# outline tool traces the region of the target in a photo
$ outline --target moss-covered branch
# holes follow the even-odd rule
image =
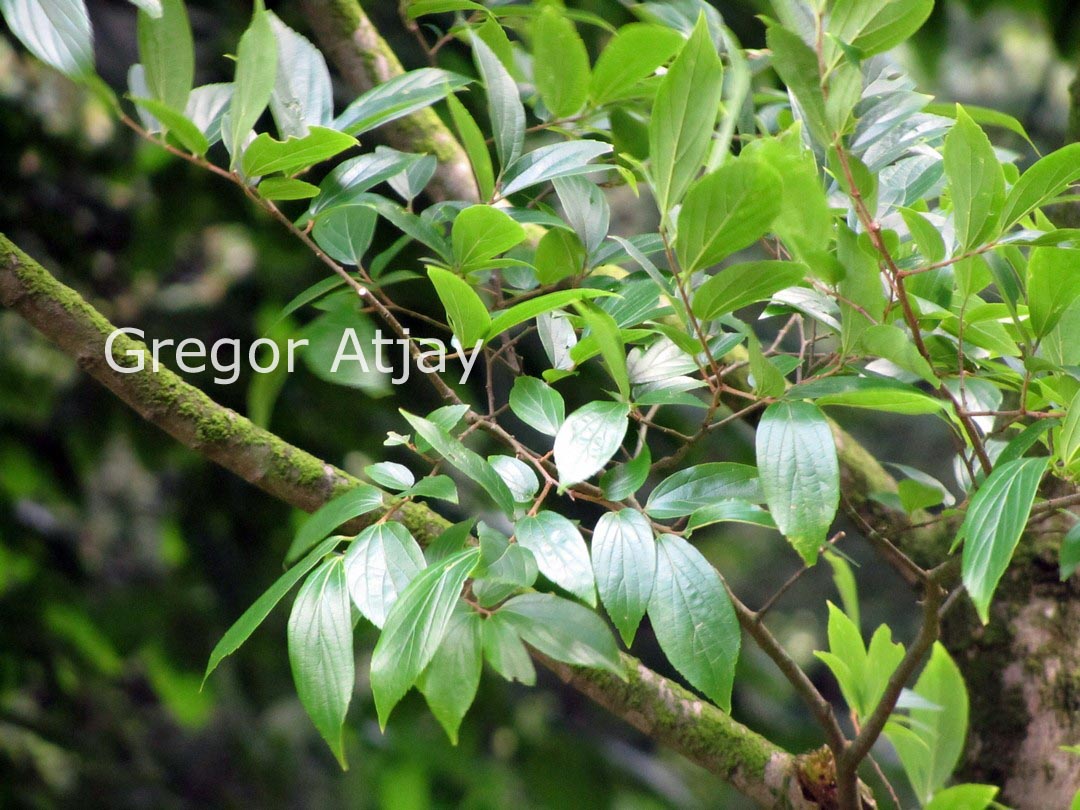
[[[350,87],[359,94],[404,72],[401,62],[379,33],[356,0],[303,0],[302,5],[305,15],[323,50],[332,60]],[[436,199],[476,200],[478,192],[466,154],[454,136],[432,108],[425,108],[388,124],[381,130],[392,147],[405,151],[430,153],[438,159],[439,166],[426,192]]]
[[[188,447],[280,500],[311,512],[336,494],[360,483],[356,478],[292,445],[218,403],[168,369],[118,372],[106,360],[106,341],[116,328],[83,298],[0,234],[0,304],[18,313],[139,414]],[[629,678],[624,682],[610,675],[541,659],[559,676],[606,709],[724,779],[745,794],[769,807],[814,808],[803,799],[799,784],[803,760],[788,753],[673,682],[657,674],[630,656],[624,656]],[[422,543],[430,541],[450,524],[423,504],[409,503],[396,515]],[[130,363],[127,351],[147,350],[143,343],[121,336],[112,345],[116,364]]]

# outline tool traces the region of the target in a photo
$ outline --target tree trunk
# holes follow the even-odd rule
[[[945,641],[965,675],[972,705],[967,757],[959,777],[965,780],[1003,786],[1001,800],[1019,810],[1067,808],[1080,786],[1080,755],[1061,750],[1061,746],[1080,744],[1080,587],[1075,576],[1063,584],[1058,577],[1058,551],[1063,530],[1072,519],[1058,516],[1031,525],[994,599],[990,623],[983,628],[966,599],[945,624]]]

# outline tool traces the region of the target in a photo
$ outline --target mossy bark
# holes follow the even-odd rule
[[[960,774],[963,779],[1002,786],[1002,801],[1021,810],[1069,806],[1080,785],[1080,756],[1061,750],[1061,746],[1080,743],[1080,587],[1075,577],[1063,583],[1058,577],[1058,550],[1066,518],[1057,516],[1032,524],[996,594],[989,622],[984,628],[965,601],[945,624],[945,641],[965,676],[972,705],[967,757]]]
[[[303,0],[302,7],[323,51],[329,56],[353,91],[360,94],[405,72],[400,61],[379,33],[356,0]],[[433,154],[438,160],[440,165],[425,192],[438,201],[450,199],[472,201],[478,199],[478,191],[467,156],[455,137],[433,109],[428,107],[389,123],[380,130],[390,145],[402,151]]]

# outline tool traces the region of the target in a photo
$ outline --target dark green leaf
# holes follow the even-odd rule
[[[447,461],[485,489],[504,513],[508,515],[514,515],[514,498],[501,478],[485,460],[448,433],[445,429],[430,421],[401,410],[402,414],[419,436],[426,441]]]
[[[657,519],[670,519],[685,516],[718,501],[734,499],[753,501],[761,500],[762,496],[757,470],[753,466],[727,462],[703,464],[687,468],[671,475],[657,486],[650,495],[646,504],[648,514]]]
[[[542,511],[537,514],[520,520],[515,526],[515,533],[518,544],[532,552],[536,559],[540,572],[552,582],[592,605],[596,605],[593,572],[588,549],[578,528],[565,517],[550,511]]]
[[[506,197],[540,183],[562,177],[573,176],[600,170],[602,167],[589,163],[594,159],[612,151],[611,145],[599,141],[585,139],[542,146],[518,158],[505,169],[502,181],[501,194]]]
[[[378,215],[373,208],[365,205],[344,205],[333,208],[317,219],[311,235],[321,249],[333,259],[344,264],[362,267],[363,257],[371,244]]]
[[[383,504],[383,493],[376,488],[365,484],[360,484],[329,501],[307,518],[296,535],[285,557],[286,564],[296,559],[340,526],[355,518],[381,508]]]
[[[819,548],[824,544],[839,504],[839,470],[835,444],[829,423],[818,408],[806,402],[778,402],[766,409],[759,423],[756,436],[756,455],[763,493],[777,526],[808,565],[816,563]]]
[[[513,625],[509,615],[504,615],[499,611],[488,617],[483,623],[483,645],[485,658],[502,677],[509,681],[518,681],[528,686],[535,685],[536,677],[535,668],[527,650]]]
[[[468,79],[458,74],[436,68],[422,68],[401,74],[377,85],[353,101],[333,122],[334,128],[353,135],[358,135],[432,105],[469,83]]]
[[[656,544],[650,524],[641,514],[631,509],[605,513],[596,524],[592,539],[592,557],[597,587],[604,606],[627,646],[631,644],[639,624],[647,609],[653,588],[656,566]]]
[[[1025,527],[1042,477],[1047,468],[1048,458],[1021,459],[998,466],[972,497],[964,521],[956,539],[964,541],[962,557],[962,577],[980,618],[985,625],[989,619],[989,604],[1000,579],[1008,565]]]
[[[614,639],[608,628],[595,613],[576,603],[551,594],[529,593],[514,597],[502,606],[497,614],[518,633],[522,640],[554,659],[575,665],[603,669],[625,679],[625,674]]]
[[[489,114],[497,154],[503,172],[519,157],[523,148],[525,131],[525,113],[516,84],[496,55],[484,41],[474,34],[471,39],[477,66],[487,92]]]
[[[637,456],[629,462],[616,466],[603,475],[600,482],[605,496],[610,500],[620,501],[633,495],[643,486],[648,477],[652,461],[649,447],[645,443]]]
[[[483,661],[482,640],[482,621],[480,615],[459,603],[453,614],[442,642],[417,682],[417,687],[423,693],[432,712],[443,727],[453,744],[457,744],[459,727],[464,716],[474,699],[479,685]]]
[[[445,635],[465,582],[479,559],[479,548],[463,550],[420,572],[399,596],[390,610],[382,633],[374,650],[371,663],[371,683],[380,725],[384,729],[390,713],[432,660]]]
[[[407,529],[400,523],[392,521],[368,527],[356,536],[345,555],[345,568],[349,593],[353,602],[363,615],[377,627],[383,627],[390,608],[409,583],[426,565],[422,551]]]
[[[566,418],[555,437],[554,455],[561,487],[567,487],[586,480],[599,472],[619,449],[628,427],[628,406],[622,403],[596,401],[586,404]]]
[[[344,749],[343,727],[355,682],[352,617],[342,557],[329,559],[307,579],[296,598],[288,623],[288,646],[291,669],[299,698],[310,718],[335,755],[342,768],[347,768]]]
[[[303,559],[285,573],[254,603],[241,616],[229,629],[211,652],[203,679],[203,683],[224,658],[236,651],[247,639],[295,584],[299,581],[343,540],[339,537],[329,537],[315,548]]]
[[[648,611],[657,640],[668,659],[687,680],[725,711],[730,711],[732,683],[740,646],[739,625],[727,593],[716,571],[695,547],[675,535],[662,535],[657,541],[657,565],[655,582],[649,604]]]

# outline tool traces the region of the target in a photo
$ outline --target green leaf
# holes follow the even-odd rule
[[[910,713],[911,724],[916,734],[915,740],[890,733],[889,738],[896,748],[909,780],[919,801],[924,804],[945,784],[958,763],[963,752],[968,723],[968,695],[964,681],[958,669],[941,643],[935,642],[930,659],[916,683],[914,690],[919,697],[932,704],[934,708],[911,708]]]
[[[656,577],[648,608],[651,623],[661,648],[671,663],[693,686],[726,711],[730,711],[733,679],[740,646],[740,628],[728,595],[716,571],[697,549],[678,536],[664,534],[658,539]]]
[[[497,313],[492,320],[485,337],[485,341],[490,341],[507,330],[547,312],[560,309],[574,302],[614,295],[607,291],[588,288],[577,288],[569,290],[561,290],[541,295],[514,305]]]
[[[496,55],[487,44],[474,33],[471,41],[478,70],[487,91],[488,109],[496,150],[501,168],[505,171],[520,156],[524,144],[525,128],[525,113],[516,84]]]
[[[717,501],[735,499],[754,501],[762,498],[757,469],[749,465],[725,462],[696,465],[676,472],[659,484],[649,496],[645,509],[651,517],[663,520],[686,516]]]
[[[628,406],[622,403],[596,401],[586,404],[566,418],[555,437],[554,454],[560,486],[564,488],[586,480],[602,470],[621,445],[628,428]]]
[[[747,336],[747,349],[749,357],[749,366],[753,381],[755,394],[761,397],[779,397],[783,395],[788,384],[784,375],[776,365],[766,357],[755,334],[751,331]]]
[[[669,210],[679,203],[702,165],[707,154],[722,98],[723,69],[703,14],[699,19],[690,38],[661,81],[649,120],[649,152],[651,159],[651,175],[658,208],[665,219]]]
[[[514,514],[514,500],[512,494],[496,471],[480,456],[467,448],[444,429],[433,422],[402,410],[402,414],[419,436],[429,443],[436,451],[452,465],[478,484],[488,493],[503,512],[509,516]]]
[[[531,593],[513,597],[501,607],[497,614],[519,634],[520,638],[544,654],[563,662],[580,666],[603,669],[625,680],[625,673],[615,641],[608,628],[596,614],[581,605],[551,594]]]
[[[767,165],[753,159],[739,158],[730,161],[692,186],[686,196],[679,214],[676,247],[681,270],[690,273],[717,264],[728,256],[751,245],[764,235],[781,210],[782,186],[780,175]]]
[[[542,146],[518,158],[505,169],[501,186],[501,196],[506,197],[535,185],[558,178],[583,174],[601,170],[602,166],[591,164],[592,160],[612,151],[612,145],[595,140],[584,139]]]
[[[303,349],[302,359],[315,376],[329,383],[359,389],[373,397],[383,396],[390,390],[389,373],[378,370],[374,344],[376,329],[370,318],[358,310],[362,304],[360,298],[351,291],[342,291],[338,297],[332,296],[322,305],[328,310],[302,329],[298,336],[309,341],[309,345]]]
[[[692,302],[692,310],[697,317],[703,320],[710,320],[736,311],[751,304],[768,300],[779,291],[798,284],[809,274],[808,268],[801,263],[764,260],[733,265],[722,270],[707,279],[695,293]]]
[[[183,114],[155,99],[132,97],[132,102],[146,110],[157,119],[167,132],[173,136],[183,147],[193,154],[201,156],[210,148],[210,143],[196,125]]]
[[[240,39],[237,54],[233,94],[229,108],[229,130],[225,137],[226,145],[231,156],[230,168],[236,168],[239,164],[244,144],[249,134],[268,104],[275,85],[277,66],[277,44],[268,14],[260,2],[256,7],[250,25]]]
[[[310,220],[333,208],[355,202],[372,187],[397,175],[419,160],[420,156],[380,147],[376,151],[346,160],[334,168],[320,183],[320,192],[306,213],[297,224],[301,226]],[[386,206],[377,206],[379,211],[386,217],[388,212]],[[398,221],[394,221],[403,230],[407,230]]]
[[[284,574],[246,610],[224,635],[212,651],[204,675],[203,684],[223,659],[237,650],[250,636],[280,601],[292,588],[299,581],[343,540],[339,537],[330,537],[325,540],[293,567]]]
[[[504,616],[500,610],[488,617],[482,624],[484,657],[499,674],[508,681],[518,681],[528,686],[535,686],[536,678],[535,667],[508,614]]]
[[[451,236],[453,253],[456,262],[462,269],[483,269],[486,262],[520,244],[527,237],[524,228],[503,211],[488,205],[475,205],[461,211],[454,220]]]
[[[563,210],[563,215],[568,224],[573,228],[580,242],[589,253],[597,250],[603,242],[610,228],[610,208],[603,190],[590,180],[579,176],[566,176],[553,179],[553,184]],[[562,229],[552,229],[545,237],[553,233],[567,235]],[[570,261],[571,265],[582,266],[584,262],[576,262]],[[541,273],[538,260],[538,274]],[[541,283],[547,283],[542,277]]]
[[[468,156],[478,187],[480,200],[491,200],[494,193],[495,177],[491,157],[483,134],[473,117],[461,102],[453,94],[446,99],[454,126]]]
[[[589,337],[593,338],[604,362],[605,366],[618,388],[622,400],[628,401],[630,397],[630,384],[624,345],[620,330],[613,317],[605,311],[591,305],[578,307],[589,331]],[[578,355],[572,353],[573,358],[578,361]]]
[[[924,810],[985,810],[992,805],[999,791],[998,786],[969,783],[951,786],[935,793],[930,802],[925,805]]]
[[[311,720],[331,749],[343,769],[347,769],[344,748],[343,727],[355,682],[352,617],[342,558],[335,557],[327,561],[306,580],[294,603],[288,624],[288,646],[291,669],[299,698]]]
[[[1010,190],[1005,202],[1002,218],[1002,226],[1007,230],[1036,208],[1046,204],[1061,194],[1073,183],[1080,179],[1080,143],[1072,143],[1043,157],[1025,171]]]
[[[482,639],[482,620],[479,614],[459,603],[453,614],[442,642],[417,682],[417,687],[423,694],[433,714],[445,730],[452,744],[457,745],[459,727],[464,716],[474,699],[479,685],[483,662]]]
[[[401,118],[438,102],[469,83],[468,79],[458,74],[436,68],[422,68],[401,74],[377,85],[360,96],[345,108],[333,123],[334,128],[352,135],[359,135],[394,120]]]
[[[877,324],[867,328],[860,337],[859,344],[862,350],[870,355],[886,359],[903,369],[916,375],[937,389],[941,385],[930,365],[921,355],[909,336],[899,328],[891,324]]]
[[[515,502],[519,504],[530,503],[535,495],[539,488],[539,481],[532,467],[519,459],[504,455],[488,456],[488,462],[504,481],[514,497]]]
[[[320,192],[318,186],[294,178],[278,177],[269,177],[263,179],[258,186],[259,195],[265,199],[275,201],[286,201],[312,198]]]
[[[910,38],[926,21],[933,9],[934,0],[837,0],[832,9],[828,26],[828,32],[844,43],[861,52],[864,58],[889,50]]]
[[[534,82],[544,104],[556,119],[567,118],[580,110],[587,99],[590,81],[590,64],[587,50],[573,23],[553,6],[545,6],[533,26]]]
[[[851,564],[844,557],[830,549],[825,555],[825,559],[833,569],[833,580],[842,601],[844,612],[856,628],[860,628],[860,608],[857,585]]]
[[[338,262],[359,267],[363,266],[363,257],[371,244],[377,219],[377,212],[367,205],[344,205],[332,209],[316,220],[312,233],[314,240],[325,253]]]
[[[590,94],[594,102],[601,104],[621,98],[643,80],[650,76],[676,53],[684,42],[683,38],[671,28],[645,23],[631,23],[620,28],[601,53],[597,61],[591,77]]]
[[[431,475],[420,480],[402,494],[403,496],[433,498],[457,504],[459,499],[456,485],[451,477],[444,475]]]
[[[647,609],[653,588],[656,568],[656,545],[649,522],[639,513],[631,509],[624,509],[618,512],[606,512],[596,524],[592,539],[592,556],[596,582],[601,600],[626,645],[630,647],[639,624]]]
[[[534,585],[539,575],[536,558],[531,551],[516,543],[512,543],[501,533],[492,529],[481,523],[478,530],[481,550],[481,563],[473,574],[472,592],[482,607],[492,608],[521,591]]]
[[[183,0],[162,0],[161,14],[156,17],[141,9],[137,15],[137,36],[140,62],[144,66],[146,83],[152,98],[178,112],[184,111],[193,86],[194,74],[194,49],[191,29]]]
[[[428,274],[445,309],[451,327],[460,344],[468,350],[483,340],[488,331],[491,320],[486,307],[478,295],[467,282],[449,271],[429,266]]]
[[[958,104],[956,123],[945,138],[944,151],[944,169],[949,182],[957,240],[961,252],[980,245],[996,237],[1005,194],[1004,171],[986,134]]]
[[[279,135],[283,139],[293,137],[302,138],[308,134],[310,126],[330,127],[333,117],[333,90],[327,64],[321,52],[305,37],[287,26],[274,14],[269,13],[277,44],[277,73],[269,104]]]
[[[1080,250],[1050,247],[1041,247],[1032,249],[1028,262],[1026,287],[1031,327],[1037,337],[1044,337],[1057,325],[1068,308],[1080,298]]]
[[[839,469],[835,445],[828,421],[816,406],[803,402],[777,402],[765,410],[759,423],[756,436],[756,455],[763,493],[777,526],[808,565],[816,563],[818,551],[825,541],[839,504]]]
[[[962,108],[975,122],[983,126],[990,126],[1002,128],[1011,132],[1022,138],[1037,152],[1037,148],[1021,122],[1015,117],[994,109],[967,104]],[[956,104],[938,103],[930,103],[925,106],[922,111],[928,114],[941,116],[956,119]]]
[[[643,486],[648,477],[652,462],[649,446],[645,443],[635,458],[624,464],[619,465],[604,473],[600,483],[606,498],[613,501],[620,501],[633,495]]]
[[[534,264],[539,282],[543,285],[555,284],[564,279],[580,274],[585,268],[587,257],[585,249],[577,235],[560,228],[555,228],[548,231],[539,241],[534,258]],[[573,178],[561,178],[567,180]]]
[[[1059,553],[1059,569],[1061,582],[1068,580],[1080,565],[1080,523],[1077,523],[1067,532],[1062,541]]]
[[[35,57],[70,77],[76,79],[92,75],[94,70],[92,30],[84,0],[0,0],[0,10],[11,31]]]
[[[989,621],[988,607],[997,585],[1008,565],[1025,527],[1041,480],[1049,460],[1045,458],[1027,458],[1005,463],[995,468],[985,482],[972,497],[956,540],[964,540],[962,556],[962,578],[983,624]]]
[[[329,501],[309,516],[298,531],[285,557],[285,562],[289,563],[308,551],[313,546],[343,524],[363,515],[379,509],[383,506],[383,493],[376,488],[365,484],[360,484]]]
[[[904,658],[904,646],[892,641],[890,628],[882,624],[873,635],[869,648],[864,646],[860,631],[854,620],[829,601],[829,619],[828,624],[829,652],[815,652],[816,656],[826,664],[835,676],[845,700],[859,719],[863,721],[873,712],[885,691],[889,679]]]
[[[696,509],[690,516],[687,525],[688,532],[693,532],[700,528],[710,525],[723,522],[736,522],[768,529],[776,529],[776,525],[771,515],[760,506],[741,500],[722,500]]]
[[[509,405],[515,416],[537,431],[553,437],[557,434],[565,418],[565,404],[562,395],[542,381],[529,376],[519,376],[515,380],[509,396]]]
[[[380,462],[367,466],[364,470],[365,474],[377,485],[393,491],[407,490],[415,484],[415,477],[411,471],[403,465],[392,462]]]
[[[355,138],[337,131],[314,125],[308,128],[308,134],[303,137],[290,137],[284,141],[275,140],[267,133],[261,133],[248,146],[244,152],[242,164],[245,176],[253,177],[279,172],[290,175],[335,156],[358,143]]]
[[[536,559],[540,572],[552,582],[591,605],[595,605],[594,577],[588,549],[578,528],[565,517],[550,511],[540,511],[537,515],[524,518],[515,525],[515,534],[518,544],[532,552]]]
[[[849,376],[835,376],[793,387],[787,393],[787,398],[792,400],[811,399],[819,406],[840,406],[860,408],[907,415],[938,414],[947,406],[943,401],[929,396],[913,386],[887,378],[873,378]]]
[[[833,140],[827,117],[825,101],[820,81],[820,73],[816,54],[796,33],[778,25],[770,25],[767,30],[767,44],[773,56],[772,65],[796,101],[809,131],[819,146],[828,147]]]
[[[407,529],[400,523],[391,521],[366,528],[351,543],[345,555],[345,569],[349,593],[358,610],[377,627],[383,627],[390,608],[409,583],[426,565],[422,551]]]
[[[380,728],[384,729],[390,713],[432,660],[446,633],[466,580],[478,561],[480,549],[472,548],[457,553],[419,573],[399,596],[389,611],[383,631],[374,649],[371,664],[371,685],[379,720]]]

